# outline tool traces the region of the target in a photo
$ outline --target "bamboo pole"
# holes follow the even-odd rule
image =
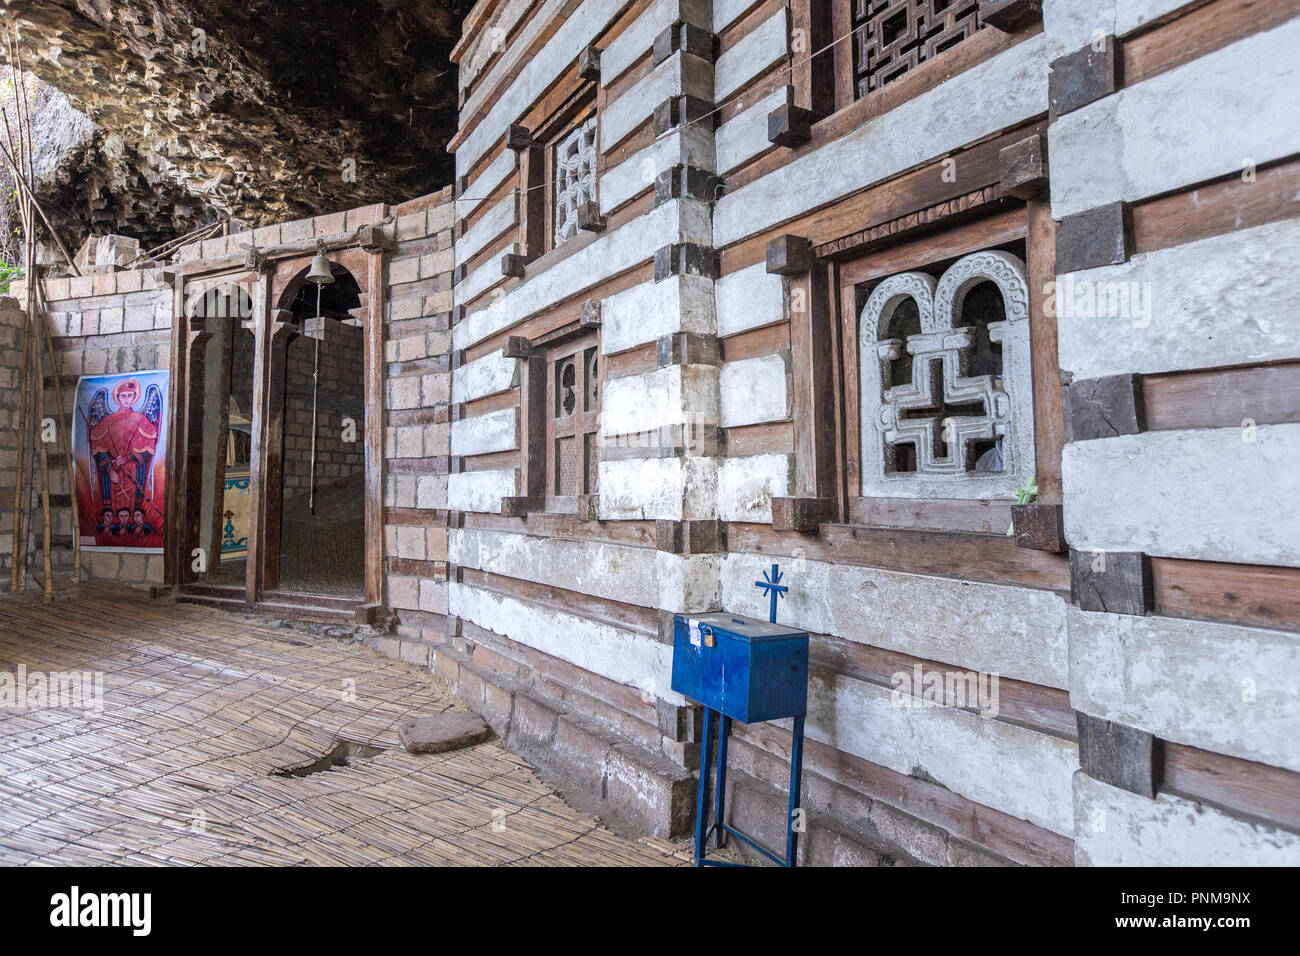
[[[30,347],[30,318],[23,323],[23,349],[19,384],[20,402],[17,457],[13,514],[13,544],[11,562],[11,592],[18,592],[24,589],[23,566],[27,543],[23,528],[23,514],[25,465],[27,458],[26,438],[29,430],[28,413],[28,394]]]
[[[65,408],[57,360],[54,352],[47,314],[47,300],[44,290],[44,276],[39,276],[37,288],[37,305],[53,379],[56,407],[56,424],[64,457],[70,500],[73,553],[73,581],[79,583],[81,579],[82,558],[79,511],[79,504],[76,485],[76,465],[73,457],[70,433],[75,421],[75,406],[67,418],[63,418]]]
[[[38,336],[34,350],[36,354],[35,370],[37,385],[36,393],[37,427],[34,438],[38,452],[41,482],[40,487],[42,517],[43,591],[46,602],[53,600],[52,534],[49,489],[48,449],[44,436],[45,404],[44,371]],[[37,320],[35,307],[36,297],[35,282],[28,281],[29,319],[33,326]],[[34,244],[29,244],[28,260],[34,264]]]

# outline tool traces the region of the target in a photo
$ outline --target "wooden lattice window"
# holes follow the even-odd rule
[[[981,27],[978,0],[850,0],[853,35],[853,77],[856,96],[860,97],[891,82],[905,73],[974,34]]]
[[[596,201],[597,133],[596,118],[593,114],[561,138],[553,147],[553,241],[556,247],[577,233],[578,227],[578,211],[584,204]]]
[[[600,375],[598,341],[594,331],[552,347],[547,353],[547,496],[550,500],[597,494]]]

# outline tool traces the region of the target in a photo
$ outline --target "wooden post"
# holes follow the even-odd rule
[[[384,471],[385,391],[385,251],[383,245],[369,250],[367,263],[368,303],[364,350],[364,373],[365,543],[364,571],[366,604],[383,605],[385,601],[383,502]]]

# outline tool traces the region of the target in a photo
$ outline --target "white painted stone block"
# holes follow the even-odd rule
[[[459,238],[455,242],[455,261],[459,264],[468,260],[516,223],[517,197],[513,194],[508,194],[494,205]]]
[[[850,133],[722,197],[716,205],[713,225],[715,244],[722,248],[808,211],[808,184],[816,183],[818,200],[825,204],[923,162],[1041,114],[1047,101],[1047,66],[1042,35],[1030,38],[874,119]]]
[[[1219,866],[1300,866],[1300,835],[1237,818],[1212,807],[1165,794],[1158,795],[1154,800],[1102,783],[1078,770],[1073,781],[1075,857],[1077,866],[1179,866],[1196,867]]]
[[[715,134],[717,170],[725,174],[755,156],[774,148],[768,137],[768,114],[785,103],[786,94],[784,88],[780,88],[747,107],[718,128]]]
[[[714,306],[713,283],[706,278],[698,276],[674,276],[659,282],[646,282],[602,299],[602,321],[601,346],[603,354],[613,354],[657,339],[661,336],[679,331],[711,333],[716,329]]]
[[[708,61],[695,55],[678,52],[663,62],[608,104],[599,124],[602,151],[609,151],[652,114],[656,106],[667,98],[683,95],[692,95],[708,101],[713,94],[714,66]]]
[[[676,242],[711,243],[711,219],[708,205],[694,200],[675,200],[664,204],[617,229],[610,231],[553,266],[500,296],[490,307],[472,313],[452,331],[455,348],[466,348],[568,297],[601,283],[609,276],[651,260],[657,247]],[[488,263],[465,280],[472,283],[478,274],[497,264]],[[468,302],[459,285],[456,290],[457,302]]]
[[[501,498],[517,495],[517,469],[500,469],[457,473],[448,476],[447,507],[453,510],[499,514],[501,509]]]
[[[788,10],[782,6],[770,17],[746,35],[717,59],[714,69],[715,76],[713,102],[720,103],[737,90],[786,56],[788,51]]]
[[[1150,731],[1163,739],[1300,771],[1300,641],[1294,633],[1156,616],[1138,616],[1088,612],[1071,607],[1068,612],[1071,705],[1079,711]]]
[[[719,555],[679,556],[644,547],[468,529],[453,529],[448,532],[448,558],[453,564],[644,607],[696,613],[717,606]]]
[[[1266,224],[1134,256],[1128,263],[1058,276],[1055,298],[1061,368],[1079,379],[1130,372],[1157,373],[1300,358],[1300,271],[1293,267],[1300,258],[1300,220]]]
[[[635,62],[652,50],[656,36],[679,20],[711,30],[711,17],[709,4],[700,0],[655,0],[630,26],[611,41],[601,55],[601,85],[606,86],[619,77]]]
[[[1300,69],[1295,52],[1300,45],[1300,19],[1251,36],[1103,98],[1058,119],[1048,130],[1052,169],[1052,209],[1055,219],[1115,201],[1132,201],[1242,170],[1245,160],[1260,164],[1300,152],[1300,99],[1292,94],[1300,80]],[[1112,158],[1107,163],[1097,163],[1098,155]]]
[[[1048,41],[1049,59],[1054,60],[1061,56],[1076,52],[1092,42],[1099,31],[1101,36],[1110,35],[1123,36],[1181,7],[1189,6],[1189,0],[1045,0],[1043,7],[1044,30]]]
[[[1066,599],[1055,592],[796,558],[792,564],[782,563],[793,572],[793,585],[780,606],[781,621],[804,629],[989,674],[1062,689],[1067,686]],[[751,616],[766,616],[768,601],[752,584],[772,562],[766,555],[730,554],[725,557],[722,570],[723,608]]]
[[[518,153],[508,148],[502,148],[500,152],[477,177],[469,182],[464,193],[464,198],[455,200],[455,211],[458,218],[466,217],[479,207],[506,178],[514,173],[518,165]]]
[[[1066,444],[1063,453],[1064,515],[1067,540],[1077,550],[1140,551],[1154,555],[1202,560],[1300,566],[1300,443],[1300,423],[1255,427],[1160,431]]]
[[[903,774],[924,776],[976,802],[1063,834],[1072,834],[1071,776],[1078,767],[1077,747],[1073,742],[946,706],[898,706],[891,698],[891,689],[840,675],[810,675],[806,734],[811,738]]]
[[[721,423],[725,428],[787,419],[789,414],[786,361],[784,355],[776,354],[725,363],[721,369],[720,381],[721,403]]]
[[[655,430],[663,426],[691,423],[698,424],[716,424],[718,420],[718,370],[712,367],[671,365],[640,375],[625,376],[606,381],[601,411],[601,435],[611,436]]]
[[[683,699],[671,690],[671,647],[659,643],[654,637],[555,609],[523,602],[499,593],[452,582],[449,586],[449,612],[488,630],[614,681],[641,689],[649,694],[676,704],[683,703]]]
[[[715,284],[718,336],[726,336],[783,320],[785,316],[785,296],[781,276],[767,273],[764,261],[720,277]]]
[[[466,402],[501,392],[520,385],[519,360],[505,357],[501,349],[487,354],[452,371],[451,398],[452,403]]]
[[[451,454],[455,456],[467,456],[509,450],[517,447],[517,409],[507,408],[485,414],[459,420],[451,423],[450,436]]]
[[[768,523],[772,521],[771,498],[790,495],[792,456],[784,454],[763,454],[752,456],[724,459],[719,467],[718,478],[718,516],[725,521]]]
[[[717,516],[717,460],[702,458],[648,458],[601,462],[599,466],[599,504],[601,520],[646,519],[691,520],[709,519]]]
[[[698,124],[683,127],[653,142],[617,165],[605,171],[601,178],[598,193],[602,212],[609,212],[645,190],[652,189],[658,174],[678,164],[690,165],[703,170],[712,170],[714,166],[713,138],[710,131]]]
[[[756,4],[756,0],[714,0],[712,7],[712,20],[713,32],[720,33],[743,13]]]
[[[494,287],[499,285],[507,278],[502,274],[499,258],[493,257],[468,274],[453,290],[454,301],[458,304],[467,304]],[[502,255],[518,253],[518,243],[513,243],[501,251]]]

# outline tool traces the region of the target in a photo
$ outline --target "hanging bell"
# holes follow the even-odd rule
[[[331,264],[324,251],[323,245],[318,245],[316,254],[313,259],[308,273],[305,278],[307,282],[319,285],[334,283],[335,279],[332,274]]]

